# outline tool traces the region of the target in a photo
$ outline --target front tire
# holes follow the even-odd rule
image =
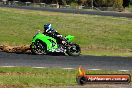
[[[70,56],[79,56],[81,52],[80,46],[74,43],[73,43],[69,44],[69,46],[67,48],[67,54]]]
[[[45,55],[47,50],[46,46],[42,41],[38,40],[37,40],[30,45],[31,51],[33,54],[40,55]]]

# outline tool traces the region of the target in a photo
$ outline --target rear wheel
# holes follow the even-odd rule
[[[74,43],[73,43],[69,44],[69,46],[67,48],[67,54],[70,56],[79,56],[81,52],[80,46]]]
[[[47,48],[46,49],[46,44],[45,44],[41,41],[40,40],[36,40],[36,41],[32,43],[30,47],[31,47],[31,51],[33,54],[42,55],[46,54]]]

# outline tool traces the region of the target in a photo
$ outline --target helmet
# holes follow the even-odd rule
[[[52,30],[52,25],[50,24],[44,24],[44,28],[45,32],[48,32],[51,28]]]

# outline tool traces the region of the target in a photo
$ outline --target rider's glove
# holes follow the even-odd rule
[[[62,35],[57,35],[57,37],[62,37]]]
[[[66,44],[66,41],[62,41],[62,44]]]

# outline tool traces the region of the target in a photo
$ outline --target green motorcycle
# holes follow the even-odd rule
[[[42,55],[43,55],[53,52],[58,52],[62,53],[67,54],[70,56],[79,56],[81,52],[80,46],[72,42],[71,42],[74,38],[74,36],[70,35],[68,35],[64,38],[66,39],[66,43],[65,45],[59,44],[58,45],[57,40],[49,36],[42,34],[44,33],[37,32],[32,39],[32,44],[30,45],[31,51],[33,54]]]

